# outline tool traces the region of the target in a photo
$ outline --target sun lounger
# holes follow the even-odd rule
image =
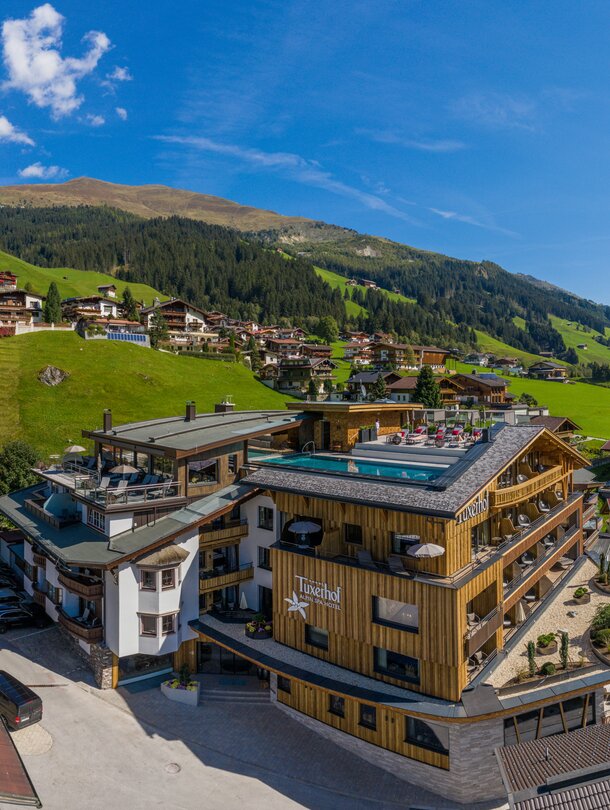
[[[373,570],[378,570],[376,565],[369,550],[359,550],[356,554],[359,566],[365,568]]]

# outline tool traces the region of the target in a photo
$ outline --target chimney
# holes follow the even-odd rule
[[[234,411],[235,407],[234,403],[225,401],[215,404],[214,409],[214,413],[230,413]]]
[[[186,406],[186,410],[185,421],[189,422],[195,420],[196,416],[196,405],[194,401],[187,401]]]
[[[103,433],[109,433],[112,429],[112,413],[110,409],[105,409],[103,412]]]

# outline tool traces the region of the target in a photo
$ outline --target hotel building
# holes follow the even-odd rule
[[[498,683],[497,673],[511,655],[520,655],[546,605],[573,582],[588,563],[583,527],[596,509],[573,489],[573,474],[585,460],[543,426],[502,426],[486,432],[482,441],[457,447],[391,445],[384,440],[417,417],[418,406],[410,403],[291,403],[287,412],[237,412],[222,404],[214,414],[198,414],[189,402],[184,416],[115,426],[108,411],[100,429],[82,432],[93,449],[89,461],[41,471],[39,485],[0,498],[0,511],[24,533],[23,559],[25,589],[57,620],[90,663],[101,686],[114,686],[187,663],[192,672],[257,673],[270,681],[270,699],[291,716],[393,774],[467,804],[505,794],[495,749],[603,722],[603,687],[610,682],[610,670],[598,659],[544,680]],[[361,427],[378,422],[378,440],[360,443]],[[245,624],[258,611],[266,617],[261,633],[251,634]],[[128,477],[111,472],[122,464],[137,470]]]

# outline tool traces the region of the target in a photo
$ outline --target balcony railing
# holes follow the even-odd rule
[[[24,504],[27,511],[44,521],[55,528],[60,529],[68,525],[74,524],[80,522],[80,517],[76,512],[67,514],[63,516],[56,516],[44,509],[44,504],[46,501],[46,497],[39,497],[33,494],[33,497],[25,500]],[[43,565],[46,564],[46,557],[44,563],[35,563]],[[43,556],[41,555],[33,555],[36,556]]]
[[[60,571],[58,577],[58,581],[65,589],[86,599],[91,600],[99,598],[103,596],[103,582],[95,582],[88,578],[75,575],[70,575]]]
[[[32,556],[33,560],[33,564],[39,567],[44,568],[46,567],[47,558],[43,555],[39,553],[33,552]]]
[[[211,525],[200,529],[200,548],[208,547],[217,542],[245,537],[248,533],[248,522],[244,519],[227,521],[221,526],[216,526]]]
[[[497,508],[506,508],[528,499],[560,481],[567,475],[561,466],[556,466],[537,475],[522,483],[500,489],[490,493],[490,502],[492,507]]]
[[[555,554],[571,540],[576,535],[579,530],[578,526],[574,526],[559,540],[542,554],[535,558],[532,563],[523,568],[520,574],[509,582],[504,584],[504,600],[518,587],[529,578],[551,557]]]
[[[69,616],[61,607],[57,610],[59,623],[73,634],[85,641],[89,643],[95,643],[101,641],[104,636],[104,630],[101,623],[93,625],[92,623],[84,622],[78,618]]]
[[[46,596],[44,592],[34,589],[33,592],[33,602],[43,608],[45,608],[46,602]]]
[[[466,658],[472,656],[503,624],[503,611],[502,604],[496,607],[475,625],[469,628],[465,635]]]
[[[200,584],[199,588],[200,594],[212,590],[218,590],[253,578],[254,569],[251,562],[235,567],[227,571],[200,571]]]

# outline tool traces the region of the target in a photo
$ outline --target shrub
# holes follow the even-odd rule
[[[539,635],[537,639],[537,646],[540,648],[545,648],[551,646],[556,639],[556,634],[552,632],[551,633],[543,634]]]
[[[536,673],[535,650],[535,646],[533,641],[529,641],[527,645],[527,649],[528,665],[529,675],[533,677]]]
[[[594,637],[595,642],[607,649],[610,647],[610,629],[602,629],[595,632]]]
[[[576,589],[574,593],[574,598],[579,598],[585,595],[589,592],[587,587],[581,586]]]
[[[190,682],[190,671],[189,667],[186,663],[181,666],[179,673],[179,681],[182,686],[186,687]]]
[[[551,662],[547,662],[541,667],[540,671],[540,675],[545,677],[554,675],[556,671],[555,665]]]
[[[610,629],[610,604],[599,605],[597,609],[592,622],[592,629],[597,630]]]
[[[568,670],[569,660],[569,638],[567,632],[561,632],[560,658],[562,667],[564,670]]]

